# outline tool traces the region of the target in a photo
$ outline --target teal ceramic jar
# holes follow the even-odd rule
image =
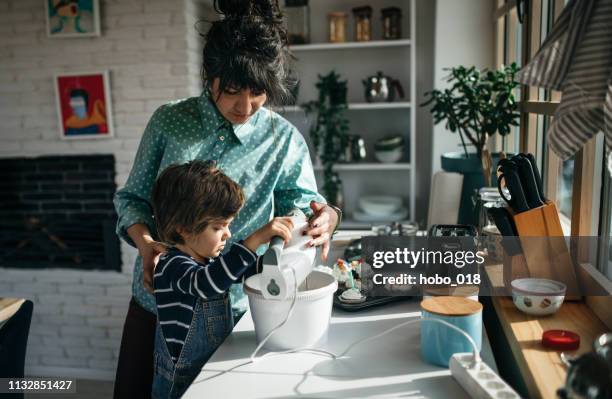
[[[445,321],[461,329],[471,336],[480,352],[482,344],[482,303],[463,297],[442,296],[425,299],[421,303],[422,320],[421,325],[421,351],[423,359],[428,363],[448,368],[450,358],[454,353],[473,352],[473,347],[465,336],[457,331],[441,323],[427,320],[436,319]]]

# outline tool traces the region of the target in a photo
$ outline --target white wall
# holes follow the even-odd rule
[[[435,44],[435,57],[434,88],[441,89],[446,87],[445,77],[449,73],[442,69],[460,65],[469,66],[473,65],[479,68],[492,68],[494,64],[494,28],[492,16],[494,2],[490,0],[437,0],[436,11]],[[433,136],[432,174],[440,170],[440,155],[446,152],[463,150],[461,149],[459,136],[448,131],[443,122],[434,126]]]
[[[0,5],[0,146],[0,157],[72,154],[114,154],[116,158],[116,184],[121,188],[127,177],[143,130],[153,111],[161,104],[170,100],[199,93],[200,75],[192,76],[201,50],[194,27],[194,16],[199,15],[198,0],[100,0],[102,36],[93,38],[49,39],[45,32],[45,9],[43,0],[1,0]],[[122,243],[122,273],[55,269],[49,270],[0,269],[0,296],[24,297],[34,300],[34,310],[26,361],[26,372],[32,375],[53,375],[112,379],[114,375],[122,329],[130,294],[132,267],[136,251]],[[53,73],[109,69],[115,135],[113,139],[64,141],[59,138]]]

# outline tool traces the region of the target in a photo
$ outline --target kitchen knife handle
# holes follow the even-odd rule
[[[524,155],[528,160],[530,162],[538,190],[539,195],[542,202],[546,203],[547,200],[544,194],[542,178],[538,168],[536,160],[533,154],[528,153]]]
[[[517,169],[527,203],[530,209],[533,209],[544,205],[544,204],[540,197],[537,185],[530,161],[523,154],[519,154],[512,159],[516,164],[518,168]]]
[[[523,212],[530,209],[527,202],[517,169],[516,163],[507,159],[503,159],[498,162],[502,170],[502,174],[498,178],[498,189],[504,198],[517,213]],[[502,194],[501,183],[501,178],[503,178],[511,196],[510,201]]]

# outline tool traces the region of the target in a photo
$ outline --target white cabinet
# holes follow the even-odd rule
[[[417,171],[414,164],[416,147],[416,108],[418,104],[414,104],[417,74],[415,58],[417,42],[415,32],[415,1],[405,0],[376,0],[369,2],[350,0],[309,0],[310,13],[311,44],[291,46],[296,59],[294,67],[300,81],[298,105],[317,98],[318,93],[315,87],[319,74],[325,75],[333,69],[348,81],[348,97],[349,106],[346,115],[350,122],[350,133],[360,135],[366,142],[367,158],[357,163],[336,165],[343,183],[345,203],[344,209],[345,219],[342,228],[367,227],[381,222],[362,223],[354,221],[353,216],[358,206],[358,198],[365,195],[382,194],[401,196],[409,213],[408,219],[415,220],[415,175]],[[364,42],[328,43],[328,12],[347,11],[347,40],[352,40],[354,20],[351,9],[369,4],[373,9],[372,18],[372,41]],[[400,81],[405,93],[405,98],[386,103],[366,103],[362,80],[379,72]],[[374,155],[374,143],[380,137],[402,134],[405,142],[405,151],[399,163],[385,164],[378,162]],[[313,118],[308,116],[297,106],[276,110],[298,127],[309,143],[317,177],[318,186],[322,187],[323,173],[314,156],[314,149],[309,139],[309,130]],[[382,23],[380,9],[393,6],[402,9],[402,40],[380,40]]]

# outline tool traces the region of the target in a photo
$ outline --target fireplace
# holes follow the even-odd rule
[[[115,190],[115,160],[113,155],[82,155],[76,156],[48,156],[32,158],[0,158],[0,178],[4,186],[0,194],[0,267],[27,268],[56,268],[120,270],[119,240],[114,231],[117,218],[112,201]]]

